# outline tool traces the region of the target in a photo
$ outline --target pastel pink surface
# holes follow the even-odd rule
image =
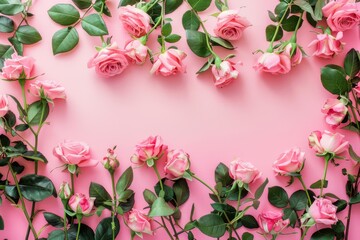
[[[46,73],[40,78],[59,81],[66,87],[67,101],[56,101],[48,120],[51,124],[42,130],[39,148],[50,162],[40,167],[40,173],[50,177],[58,189],[63,180],[70,181],[69,175],[58,168],[62,163],[52,155],[52,148],[65,139],[84,141],[90,145],[93,159],[102,159],[106,154],[106,148],[116,145],[120,166],[119,170],[123,171],[131,164],[129,159],[134,152],[135,145],[150,135],[161,135],[170,149],[181,148],[190,154],[192,171],[197,173],[199,177],[214,185],[213,174],[215,167],[220,161],[228,165],[236,157],[251,162],[263,173],[262,179],[269,178],[269,186],[286,185],[287,178],[274,176],[272,165],[280,153],[296,145],[306,152],[305,182],[309,185],[321,178],[324,163],[308,146],[307,137],[314,130],[331,130],[326,124],[321,109],[327,98],[332,96],[323,89],[320,80],[320,67],[330,63],[341,64],[347,51],[352,47],[360,48],[359,34],[357,29],[346,32],[343,41],[347,43],[344,52],[331,61],[313,57],[307,58],[287,75],[276,76],[255,72],[252,68],[258,56],[251,53],[259,49],[266,49],[265,28],[270,23],[266,10],[272,10],[278,1],[231,1],[231,8],[238,9],[253,25],[246,29],[241,39],[235,42],[236,61],[242,61],[244,66],[238,66],[239,78],[230,85],[221,89],[215,88],[210,71],[197,77],[195,73],[206,61],[193,55],[187,45],[181,23],[181,15],[188,7],[184,4],[176,14],[172,14],[173,32],[183,36],[177,47],[189,54],[186,59],[187,73],[169,77],[150,75],[151,64],[147,62],[144,66],[132,65],[118,77],[107,79],[99,77],[93,69],[87,69],[87,62],[95,52],[94,46],[100,45],[100,38],[89,37],[78,25],[80,44],[73,52],[56,56],[51,55],[51,35],[62,27],[49,20],[47,10],[56,3],[70,3],[70,0],[43,1],[36,0],[31,12],[36,15],[29,22],[38,28],[44,38],[41,42],[25,49],[25,54],[36,59],[36,74]],[[24,239],[27,223],[21,211],[5,201],[0,209],[6,225],[5,231],[0,231],[0,239]],[[192,197],[182,208],[183,216],[181,223],[187,223],[192,203],[196,206],[195,217],[200,217],[211,210],[207,189],[195,181],[189,183]],[[99,164],[94,168],[84,168],[76,183],[76,191],[87,194],[90,182],[102,183],[110,192],[111,184],[106,170]],[[149,168],[134,169],[135,177],[132,187],[136,193],[135,207],[140,209],[146,206],[141,193],[146,188],[152,189],[157,177]],[[351,170],[352,162],[346,161],[336,168],[332,164],[328,172],[329,186],[326,192],[334,192],[339,196],[345,198],[344,186],[347,180],[341,174],[341,168],[346,167]],[[110,1],[109,6],[114,18],[105,18],[113,38],[121,47],[131,39],[122,27],[118,19],[117,1]],[[316,36],[305,22],[298,40],[310,56],[312,51],[306,47]],[[45,203],[37,204],[37,209],[43,209],[62,215],[62,205],[60,199],[48,198]],[[349,239],[357,239],[356,226],[360,223],[359,204],[353,207],[352,231]],[[1,93],[9,93],[20,96],[19,87],[14,83],[0,82]],[[359,138],[347,131],[341,131],[351,143],[356,151],[360,150]],[[202,14],[210,31],[216,18],[209,16],[217,10],[213,7]],[[122,222],[119,239],[130,239],[129,231]],[[266,201],[266,190],[258,212],[272,208]],[[160,229],[154,237],[146,235],[145,239],[168,239]],[[40,229],[45,223],[41,214],[36,217],[35,229]],[[84,221],[94,228],[101,218],[95,216]],[[153,49],[158,49],[154,33],[150,42]],[[299,239],[299,235],[289,235],[278,239]],[[287,191],[292,192],[301,187],[297,182]],[[204,240],[209,238],[197,232],[198,238]],[[218,49],[223,57],[230,52]],[[345,211],[338,217],[345,221]],[[263,238],[254,231],[255,239]],[[46,237],[50,227],[40,236]],[[110,214],[105,211],[102,217]],[[4,37],[0,43],[7,42]]]

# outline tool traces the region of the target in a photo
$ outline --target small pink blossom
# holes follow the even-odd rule
[[[289,219],[284,220],[282,219],[283,215],[283,213],[279,211],[276,212],[272,211],[265,211],[267,212],[262,212],[258,217],[259,226],[266,234],[277,235],[283,231],[289,224],[290,223]]]
[[[347,114],[348,113],[348,109],[344,103],[340,100],[336,99],[327,99],[327,100],[322,109],[322,113],[326,114],[326,115],[325,119],[328,124],[334,127],[337,127],[343,120]]]
[[[135,39],[135,40],[130,41],[125,45],[125,49],[124,50],[126,55],[130,60],[132,62],[138,64],[143,64],[145,61],[147,57],[148,53],[148,48],[139,41],[140,40]]]
[[[9,105],[7,95],[3,94],[4,95],[0,95],[0,117],[2,117],[6,115],[9,110]]]
[[[267,52],[263,54],[262,54],[259,58],[256,65],[254,67],[255,70],[263,72],[268,72],[274,74],[284,74],[288,73],[291,69],[291,62],[290,58],[286,54],[280,53],[271,53]]]
[[[166,164],[164,168],[164,172],[168,175],[169,178],[174,180],[175,179],[181,178],[184,174],[190,167],[190,163],[189,154],[188,154],[184,151],[180,149],[176,149],[178,150],[172,150],[168,152]]]
[[[236,10],[227,10],[220,13],[217,18],[217,22],[214,31],[216,35],[217,36],[224,39],[232,41],[233,40],[237,40],[241,38],[244,30],[251,25],[249,21],[245,18],[239,15],[239,12]]]
[[[2,74],[3,78],[10,80],[16,80],[20,78],[24,78],[28,79],[32,77],[32,73],[34,66],[34,64],[35,60],[31,57],[24,56],[20,56],[15,53],[13,53],[11,57],[12,58],[7,59],[4,61],[4,65],[2,69]]]
[[[135,7],[135,6],[128,5],[120,8],[120,12],[121,12],[119,17],[126,31],[133,36],[138,38],[143,36],[147,34],[150,30],[151,28],[151,24],[150,26],[151,19],[149,15],[145,12],[142,10]]]
[[[230,61],[226,60],[225,60],[220,63],[219,69],[216,65],[212,65],[212,73],[214,77],[215,85],[216,86],[220,88],[224,87],[230,84],[233,80],[237,79],[239,72],[235,69],[236,64]]]
[[[302,168],[305,161],[305,152],[303,152],[298,148],[293,148],[281,154],[278,158],[273,164],[273,168],[274,172],[278,175],[290,175],[288,174],[299,172]]]
[[[342,32],[338,32],[335,37],[328,33],[319,34],[317,35],[317,39],[313,40],[309,45],[309,47],[314,46],[316,51],[312,54],[315,56],[323,58],[331,58],[338,54],[343,50],[343,45],[345,44],[340,41],[343,37],[343,33]]]
[[[159,136],[151,136],[146,139],[140,143],[136,145],[135,149],[135,153],[131,158],[131,162],[139,166],[143,165],[146,161],[150,159],[154,159],[155,160],[159,158],[164,154],[167,149],[167,146],[163,144],[163,139]]]
[[[186,72],[186,68],[183,62],[187,55],[183,52],[179,50],[175,49],[168,49],[167,51],[159,55],[158,58],[153,65],[152,69],[150,71],[151,74],[156,73],[156,74],[160,74],[164,76],[168,76],[173,75],[179,73],[184,73]]]
[[[137,233],[145,233],[150,235],[154,235],[153,234],[155,228],[153,225],[153,220],[144,213],[144,211],[133,208],[130,212],[125,215],[125,221],[127,226],[133,231]]]
[[[348,141],[344,141],[345,136],[339,133],[333,133],[325,130],[324,132],[316,131],[312,132],[308,138],[309,142],[309,146],[318,154],[323,155],[327,153],[331,153],[337,155],[341,154],[342,153],[347,150],[349,146],[349,142]]]
[[[300,64],[303,58],[303,54],[299,46],[296,44],[293,45],[293,44],[290,43],[286,45],[284,52],[291,60],[291,64],[292,66],[296,66],[296,65]],[[292,50],[293,52],[294,45],[295,45],[296,49],[292,56],[291,57]]]
[[[333,205],[331,201],[327,199],[323,198],[316,198],[308,210],[310,215],[314,220],[317,223],[321,223],[327,225],[331,225],[335,224],[338,220],[336,213],[337,207]]]
[[[230,163],[229,170],[229,176],[235,180],[238,180],[246,184],[248,184],[252,183],[258,179],[259,177],[260,179],[261,174],[257,168],[249,162],[244,162],[237,158]]]
[[[52,100],[57,99],[66,99],[65,88],[58,83],[54,81],[50,80],[41,81],[39,80],[35,80],[34,82],[30,83],[29,87],[29,91],[34,95],[36,96],[40,96],[42,90],[44,94],[44,95]]]
[[[94,206],[95,197],[94,199],[93,197],[87,198],[84,194],[80,193],[76,193],[70,197],[68,204],[72,211],[79,214],[85,214],[85,215],[90,213]]]

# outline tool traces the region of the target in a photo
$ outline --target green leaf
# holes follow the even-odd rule
[[[297,218],[297,214],[294,209],[289,208],[285,208],[284,210],[283,208],[283,218],[284,220],[289,219],[290,222],[290,226],[295,227],[296,222],[298,217]]]
[[[255,195],[255,199],[260,199],[263,193],[265,188],[269,181],[266,177],[266,180],[260,185],[256,191],[254,197]]]
[[[12,162],[11,165],[13,170],[16,174],[20,174],[24,171],[25,167],[21,165],[17,162],[15,161],[16,162]]]
[[[130,189],[126,190],[120,193],[119,196],[119,201],[124,202],[126,202],[134,193],[134,191]]]
[[[92,3],[92,0],[72,0],[73,3],[80,9],[86,9],[90,7]]]
[[[109,208],[109,206],[105,205],[104,202],[108,201],[112,201],[112,199],[110,195],[107,191],[102,185],[92,182],[91,182],[89,190],[89,193],[90,197],[95,197],[95,206],[99,206],[101,205],[107,208]]]
[[[106,16],[110,17],[112,16],[110,11],[108,7],[104,1],[105,0],[96,0],[95,5],[94,3],[93,7],[97,12],[101,14],[105,14]]]
[[[182,24],[184,29],[187,30],[198,30],[200,26],[200,22],[198,18],[195,13],[191,10],[189,10],[185,12],[182,18]]]
[[[279,29],[277,33],[275,39],[274,37],[276,30],[276,26],[274,25],[268,25],[266,28],[266,40],[270,42],[271,41],[274,39],[274,41],[276,41],[280,40],[283,36],[283,31],[281,27],[279,27]]]
[[[15,126],[15,130],[18,131],[22,132],[27,130],[29,127],[29,125],[27,124],[20,124]]]
[[[13,20],[9,18],[4,16],[0,16],[0,32],[9,33],[10,33],[14,31],[14,22]]]
[[[211,0],[188,0],[188,2],[192,8],[196,11],[203,11],[207,9],[210,5],[211,4]]]
[[[33,44],[38,42],[43,39],[42,38],[40,34],[34,27],[27,25],[23,25],[18,28],[15,34],[16,39],[20,42],[24,44]]]
[[[287,14],[288,7],[288,3],[287,3],[283,1],[282,1],[277,5],[276,6],[274,10],[275,14],[276,14],[278,19],[280,20],[283,16],[285,14]]]
[[[166,203],[164,198],[162,197],[158,197],[154,202],[151,207],[150,214],[149,212],[149,217],[170,216],[174,213],[174,209],[171,208],[168,203]]]
[[[148,189],[145,189],[143,192],[143,196],[145,201],[150,205],[152,205],[154,201],[155,201],[157,197],[156,197],[155,193],[154,193]]]
[[[207,38],[205,34],[201,32],[193,30],[186,30],[186,32],[187,42],[189,47],[197,56],[202,57],[206,57],[210,55],[211,53],[207,45],[207,41],[206,40]]]
[[[283,30],[290,32],[295,31],[298,21],[300,21],[299,28],[302,26],[303,20],[298,16],[293,15],[288,18],[284,20],[283,19],[282,26]]]
[[[316,189],[320,189],[322,186],[322,180],[319,180],[317,181],[309,186],[311,187],[309,188]],[[327,188],[328,184],[328,182],[329,181],[325,180],[323,188]]]
[[[334,240],[335,236],[335,234],[333,230],[329,228],[324,228],[320,230],[315,232],[311,237],[310,240]]]
[[[44,212],[43,214],[45,219],[48,224],[54,227],[59,228],[63,228],[64,226],[64,219],[61,217],[53,213],[49,212]]]
[[[84,18],[83,19],[81,23],[83,29],[91,36],[101,36],[106,35],[108,34],[108,30],[104,21],[100,15],[94,13],[94,14],[89,15]]]
[[[331,93],[338,95],[344,95],[350,91],[350,88],[345,75],[343,72],[333,66],[331,66],[327,65],[321,69],[321,78],[322,84],[326,90],[327,90]]]
[[[13,202],[18,203],[19,199],[18,191],[17,190],[16,186],[6,185],[5,188],[5,193],[6,197],[11,199]]]
[[[19,1],[21,0],[0,0],[0,13],[4,14],[5,15],[15,15],[23,11],[24,9],[24,5]]]
[[[49,112],[49,105],[46,101],[42,100],[39,100],[29,105],[28,109],[28,113],[27,120],[28,124],[32,126],[35,125],[40,125],[44,123],[48,116]],[[43,114],[42,112],[43,110]]]
[[[141,1],[139,0],[120,0],[119,4],[119,8],[120,6],[133,5],[137,3]]]
[[[14,52],[13,48],[9,45],[6,45],[0,44],[0,58],[5,58],[3,59],[10,58],[11,56]]]
[[[35,153],[34,151],[28,151],[23,154],[22,155],[23,158],[27,160],[36,161],[40,161],[44,163],[48,163],[48,161],[44,155],[40,152]]]
[[[18,54],[18,55],[22,56],[23,54],[23,44],[15,37],[11,37],[9,38],[8,39],[8,40],[13,46],[15,50]]]
[[[93,231],[90,227],[83,223],[81,223],[80,228],[79,240],[94,240],[94,233]],[[68,232],[68,236],[69,236],[68,240],[74,240],[76,239],[78,224],[74,224],[69,228]]]
[[[268,10],[268,15],[270,19],[274,22],[277,22],[277,19],[273,12],[272,12]]]
[[[332,204],[336,206],[337,206],[337,211],[336,211],[337,213],[343,211],[347,206],[347,201],[340,199],[336,201]]]
[[[4,222],[2,217],[0,214],[0,230],[4,230]]]
[[[57,4],[52,7],[48,10],[48,14],[53,21],[59,24],[66,26],[71,25],[77,22],[80,18],[80,14],[79,12],[73,5],[69,4]]]
[[[289,201],[288,198],[288,196],[285,190],[282,188],[278,186],[273,186],[275,187],[270,187],[268,193],[268,199],[270,203],[274,206],[279,208],[283,208],[287,206]]]
[[[183,2],[183,0],[166,0],[165,5],[165,14],[168,14],[174,12]]]
[[[360,61],[358,53],[353,47],[347,54],[344,61],[344,65],[345,73],[351,78],[355,77],[360,70]]]
[[[110,217],[102,219],[96,228],[95,233],[95,240],[107,240],[112,239],[113,235],[112,234],[112,219],[113,218]],[[115,227],[114,225],[115,231],[115,239],[118,234],[120,230],[120,226],[119,221],[117,217],[114,218]]]
[[[165,41],[170,43],[174,43],[179,41],[181,38],[181,36],[176,34],[172,34],[170,35],[166,37],[165,36]]]
[[[172,27],[170,23],[165,23],[167,24],[164,24],[161,30],[161,34],[166,37],[167,36],[169,36],[170,35],[172,31]]]
[[[251,215],[244,215],[240,220],[240,221],[242,224],[244,226],[249,229],[254,229],[259,227],[257,220]]]
[[[65,234],[63,230],[55,230],[51,232],[50,232],[48,236],[48,240],[64,240],[65,238]]]
[[[173,189],[169,186],[165,184],[163,184],[164,191],[165,195],[164,198],[166,202],[168,202],[174,199],[175,195]],[[161,190],[160,183],[158,182],[154,187],[154,189],[157,195],[160,196]],[[163,183],[165,182],[164,180]]]
[[[320,16],[315,16],[314,12],[310,4],[305,0],[295,0],[294,3],[294,4],[298,6],[306,12],[308,12],[314,20],[318,21],[322,19],[320,18],[321,19],[317,18]]]
[[[116,185],[116,191],[118,194],[118,195],[129,188],[132,183],[133,179],[133,171],[132,167],[128,167],[120,177],[117,182]]]
[[[356,195],[350,198],[350,202],[348,203],[352,204],[356,204],[360,203],[360,195],[358,192]]]
[[[19,183],[20,190],[24,198],[25,198],[30,201],[38,202],[43,200],[51,196],[52,196],[56,197],[57,196],[55,187],[50,179],[44,176],[32,174],[31,174],[23,176],[20,180]]]
[[[254,239],[254,235],[248,232],[244,232],[242,235],[242,240],[253,240]]]
[[[4,120],[7,126],[11,128],[15,126],[16,122],[16,118],[15,114],[11,111],[10,110],[2,117],[4,118],[0,120],[0,121],[3,120]]]
[[[188,185],[186,180],[182,178],[176,181],[173,186],[173,190],[175,195],[177,205],[180,206],[186,202],[189,198],[190,193]]]
[[[224,221],[221,216],[214,214],[207,214],[209,215],[202,216],[196,223],[196,225],[201,232],[208,236],[215,238],[219,238],[223,236],[225,234],[226,230],[226,225]]]
[[[319,19],[321,20],[323,16],[322,13],[322,9],[325,4],[325,0],[317,0],[315,7],[314,14],[315,19]]]
[[[118,207],[120,207],[121,208],[123,213],[127,213],[128,212],[133,208],[135,201],[135,194],[134,194],[125,202],[120,203]]]
[[[214,37],[212,35],[210,38],[211,42],[213,45],[214,46],[220,46],[226,49],[233,50],[234,48],[234,46],[228,41],[218,37]]]
[[[78,44],[79,40],[79,38],[78,33],[76,29],[72,27],[68,27],[70,28],[65,28],[58,31],[53,35],[52,42],[52,46],[53,54],[55,55],[61,53],[67,52],[71,50]]]
[[[223,186],[228,186],[232,184],[233,183],[233,179],[230,177],[229,173],[229,169],[225,164],[221,163],[219,163],[216,168],[215,171],[215,182],[217,183],[221,182]]]
[[[199,74],[208,70],[211,66],[214,61],[214,58],[210,57],[212,58],[209,58],[207,62],[195,73],[198,74]]]
[[[351,144],[349,147],[349,154],[353,160],[359,163],[360,161],[360,156],[357,155],[357,154],[354,150]]]
[[[8,147],[10,144],[11,143],[10,140],[6,135],[2,134],[0,136],[0,146],[3,147]]]
[[[297,211],[303,210],[306,209],[308,202],[307,196],[305,191],[303,190],[299,190],[295,192],[291,195],[291,196],[289,200],[290,203],[290,207]]]

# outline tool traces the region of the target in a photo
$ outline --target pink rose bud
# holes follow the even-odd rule
[[[293,148],[281,154],[278,158],[273,164],[273,168],[274,172],[278,175],[288,175],[292,173],[296,173],[301,171],[302,168],[305,161],[305,152],[303,152],[298,148]]]
[[[216,67],[216,65],[213,65],[212,68],[212,73],[214,77],[215,85],[216,86],[220,88],[224,87],[229,84],[230,84],[235,78],[236,80],[239,74],[235,67],[236,64],[230,61],[225,60],[221,62],[219,68]]]
[[[154,228],[153,224],[153,220],[144,213],[144,211],[138,210],[133,208],[130,212],[125,215],[125,221],[128,227],[133,231],[137,233],[144,233],[148,234],[153,235]]]
[[[289,224],[290,223],[289,219],[283,220],[282,218],[284,213],[280,212],[267,211],[262,213],[258,216],[258,220],[260,228],[262,229],[264,233],[273,235],[277,235],[283,231]]]
[[[184,151],[182,150],[172,150],[168,152],[166,164],[164,168],[164,172],[167,174],[170,179],[174,180],[182,177],[187,170],[189,169],[190,165],[189,155]]]
[[[327,99],[327,100],[321,111],[322,111],[322,113],[326,114],[326,119],[325,117],[326,123],[327,123],[333,127],[337,127],[343,120],[347,114],[348,113],[348,109],[344,103],[340,100],[336,99]]]
[[[326,18],[327,25],[331,28],[332,31],[345,31],[353,28],[354,27],[359,25],[360,21],[360,4],[358,1],[356,4],[354,0],[341,0],[335,1],[330,1],[322,8],[323,14]]]
[[[339,133],[333,133],[325,130],[322,134],[320,131],[315,131],[311,133],[308,139],[309,139],[309,145],[312,149],[316,151],[316,153],[320,155],[324,155],[327,153],[338,155],[342,153],[347,150],[349,146],[349,142],[347,141],[343,141],[345,136]]]
[[[112,172],[116,170],[119,166],[119,162],[116,155],[115,154],[113,150],[114,149],[108,149],[108,155],[106,157],[105,156],[101,162],[103,164],[104,168]]]
[[[234,179],[234,180],[238,180],[246,184],[248,184],[252,183],[258,179],[261,175],[257,168],[256,168],[249,162],[244,162],[238,159],[235,159],[230,163],[229,172],[230,177]]]
[[[167,51],[159,55],[158,58],[153,65],[152,69],[150,71],[151,74],[156,73],[156,74],[160,74],[164,76],[168,76],[179,73],[184,73],[186,72],[186,68],[183,62],[187,55],[183,52],[179,50],[175,49],[168,49]]]
[[[322,223],[326,225],[331,225],[335,224],[338,220],[336,213],[337,207],[333,205],[331,201],[327,199],[323,198],[316,198],[308,210],[310,215],[314,220],[317,223]]]
[[[149,15],[145,12],[142,10],[130,5],[123,7],[120,8],[120,12],[121,12],[119,17],[121,22],[122,22],[123,26],[128,33],[138,38],[143,36],[147,34],[151,29],[151,24],[150,26],[151,19]]]
[[[58,194],[60,198],[60,199],[65,200],[69,199],[71,195],[71,189],[68,183],[67,182],[63,182],[60,186],[59,192]]]
[[[239,15],[239,12],[236,10],[227,10],[222,12],[218,15],[217,20],[216,26],[214,30],[216,36],[228,40],[239,40],[242,36],[244,30],[251,25],[249,21],[245,18]]]
[[[272,53],[266,52],[258,59],[257,63],[254,67],[255,70],[264,72],[268,72],[274,74],[284,74],[288,73],[291,69],[291,62],[290,58],[286,54],[280,53],[281,54],[276,53]]]
[[[125,49],[124,50],[126,55],[130,60],[132,62],[138,64],[144,64],[148,54],[148,48],[144,45],[138,40],[132,40],[125,45]]]
[[[48,98],[52,100],[59,98],[60,99],[66,99],[65,88],[55,81],[49,80],[41,81],[37,80],[31,83],[30,82],[29,90],[33,95],[37,96],[41,96],[41,91]]]
[[[110,45],[102,49],[97,53],[93,57],[88,63],[88,68],[96,67],[95,68],[95,70],[98,75],[105,77],[112,77],[120,74],[127,68],[129,63],[123,50],[119,49],[116,43],[115,42]]]
[[[335,37],[330,34],[326,33],[317,35],[317,39],[313,41],[309,44],[309,47],[313,46],[315,47],[315,51],[312,55],[323,58],[331,58],[338,54],[343,50],[343,46],[344,44],[340,41],[343,37],[343,33],[342,32],[338,32],[336,36],[337,37]]]
[[[291,64],[292,66],[296,66],[296,65],[300,64],[303,58],[303,56],[302,51],[301,51],[299,46],[296,44],[288,43],[285,48],[284,53],[285,54],[291,59]],[[294,46],[296,49],[294,53],[292,54]]]
[[[6,115],[9,110],[8,101],[7,95],[3,94],[4,95],[0,95],[0,117],[2,117]]]
[[[69,140],[65,140],[64,142],[59,144],[54,148],[53,153],[57,158],[65,163],[65,164],[70,165],[76,165],[79,167],[92,167],[97,165],[98,161],[91,159],[90,148],[86,143],[82,142],[75,141]]]
[[[35,60],[31,57],[27,57],[19,56],[15,53],[13,53],[11,57],[12,58],[7,59],[4,61],[4,65],[2,69],[2,74],[3,78],[10,80],[16,80],[20,78],[25,78],[27,79],[32,77],[32,72],[34,65]]]
[[[72,211],[78,214],[85,214],[85,215],[90,213],[94,206],[94,204],[95,198],[93,197],[87,198],[84,194],[80,193],[76,193],[70,198],[68,203],[70,208],[72,209]]]
[[[358,82],[355,88],[354,89],[354,90],[359,98],[360,98],[360,82]]]
[[[136,145],[135,149],[135,153],[131,158],[131,162],[139,166],[142,166],[147,160],[152,159],[156,160],[162,156],[167,149],[167,146],[163,144],[163,139],[159,136],[151,136],[147,138],[147,139]]]

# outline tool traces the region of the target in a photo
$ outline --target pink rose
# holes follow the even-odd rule
[[[88,63],[88,68],[95,67],[95,71],[100,75],[104,77],[113,77],[113,76],[121,74],[128,66],[128,61],[125,54],[124,55],[123,50],[120,50],[115,42],[110,45],[100,50]]]
[[[349,142],[347,141],[343,141],[345,136],[339,133],[333,133],[325,130],[322,134],[320,131],[315,131],[311,133],[308,139],[309,139],[309,145],[312,149],[316,151],[317,154],[323,155],[327,153],[331,153],[337,155],[342,153],[347,150],[349,146]]]
[[[27,79],[32,77],[31,73],[33,69],[35,60],[31,57],[27,57],[19,56],[15,53],[13,53],[11,57],[12,58],[7,59],[4,61],[4,65],[2,69],[2,74],[3,78],[10,80],[15,80],[20,78],[25,78]]]
[[[153,235],[154,228],[153,224],[153,220],[144,213],[143,211],[139,210],[133,208],[125,217],[125,221],[128,227],[133,231],[137,233],[144,233],[148,234]]]
[[[86,198],[87,197],[83,194],[81,193],[77,193],[70,197],[68,204],[70,208],[74,211],[73,212],[80,214],[89,214],[93,208],[95,199],[94,197]]]
[[[238,159],[235,159],[230,163],[229,172],[230,177],[234,179],[234,180],[238,180],[244,183],[248,184],[252,183],[259,178],[260,178],[261,174],[252,164],[248,162],[244,162]]]
[[[31,83],[30,82],[29,90],[32,94],[36,96],[40,96],[41,95],[41,91],[43,91],[44,95],[49,98],[53,100],[58,98],[62,99],[66,99],[65,88],[55,81],[49,80],[41,81],[37,80]]]
[[[355,88],[354,89],[354,90],[357,94],[360,99],[360,82],[358,82]]]
[[[54,148],[53,153],[57,158],[65,163],[65,164],[70,165],[76,165],[79,167],[89,167],[96,166],[98,162],[98,161],[91,159],[90,150],[90,148],[86,143],[82,142],[75,141],[69,140],[65,140],[65,141]]]
[[[126,55],[130,60],[130,61],[135,63],[138,64],[143,64],[145,61],[147,57],[148,53],[148,48],[144,45],[138,40],[132,40],[125,45],[125,49],[124,50]]]
[[[156,160],[157,159],[161,157],[163,153],[167,150],[167,146],[163,144],[163,139],[159,136],[150,136],[150,137],[140,143],[136,145],[135,153],[131,158],[131,162],[135,164],[140,166],[144,164],[147,160],[152,159]]]
[[[108,149],[108,153],[106,157],[105,156],[101,162],[105,168],[106,169],[112,171],[116,170],[119,166],[119,162],[117,158],[117,155],[115,154],[113,149]]]
[[[9,110],[8,101],[7,95],[3,94],[4,95],[0,95],[0,117],[2,117],[6,115]]]
[[[305,152],[303,152],[298,148],[293,148],[281,154],[278,158],[273,164],[273,168],[274,172],[278,175],[288,175],[292,173],[300,172],[303,166],[305,159]]]
[[[121,13],[119,17],[126,31],[133,36],[137,37],[138,38],[143,36],[147,34],[151,29],[151,24],[150,26],[151,19],[149,15],[145,12],[142,10],[130,5],[123,7],[120,8]]]
[[[69,199],[71,195],[71,190],[69,184],[67,182],[63,182],[60,186],[58,196],[59,194],[60,199],[65,200]]]
[[[326,114],[326,118],[325,119],[328,124],[334,127],[337,127],[343,120],[347,114],[348,110],[348,109],[344,103],[340,100],[336,99],[327,99],[327,100],[321,111],[322,111],[322,113]]]
[[[343,32],[338,32],[336,36],[337,37],[335,37],[330,34],[326,33],[317,35],[317,39],[313,41],[309,44],[309,47],[314,46],[315,46],[315,52],[312,54],[315,56],[325,58],[331,58],[336,55],[340,53],[343,49],[343,45],[345,45],[339,40],[341,40],[343,36]]]
[[[264,72],[268,72],[274,74],[284,74],[288,73],[291,69],[291,61],[289,57],[285,54],[280,53],[280,54],[276,53],[272,53],[266,52],[258,59],[257,63],[254,67],[255,70]]]
[[[176,179],[181,178],[188,169],[189,169],[190,165],[189,155],[184,151],[182,150],[172,150],[168,152],[166,164],[164,168],[164,172],[168,175],[170,179]]]
[[[158,59],[154,63],[150,73],[154,73],[163,75],[164,76],[169,76],[173,74],[181,73],[185,73],[186,72],[186,68],[183,62],[187,55],[183,52],[179,50],[175,49],[168,49],[167,51],[159,55]]]
[[[237,79],[239,73],[236,69],[235,66],[236,64],[230,61],[225,60],[220,63],[220,67],[218,69],[215,64],[212,67],[212,71],[214,78],[215,82],[215,86],[219,87],[220,88],[224,87],[229,84],[235,79]]]
[[[290,43],[288,44],[287,44],[285,48],[284,53],[285,54],[291,59],[291,64],[292,66],[296,66],[296,65],[300,64],[303,58],[303,55],[301,50],[297,44],[294,44],[296,48],[295,52],[291,55],[294,45]]]
[[[219,37],[228,40],[236,40],[240,39],[242,35],[244,30],[251,25],[249,21],[245,18],[240,16],[237,10],[227,10],[222,12],[218,15],[217,20],[216,26],[214,30],[215,34]]]
[[[280,212],[266,211],[268,212],[263,212],[258,216],[258,220],[260,228],[266,233],[274,235],[276,235],[283,231],[289,224],[290,223],[289,219],[283,220],[282,218],[284,213]]]
[[[357,3],[353,0],[341,0],[339,1],[331,1],[322,8],[323,14],[327,19],[326,20],[328,25],[332,31],[345,31],[351,29],[359,24],[360,20],[360,3]]]
[[[333,205],[331,201],[327,199],[323,198],[316,198],[308,210],[310,215],[314,220],[317,223],[322,223],[326,225],[331,225],[335,224],[338,220],[336,213],[337,207]]]

